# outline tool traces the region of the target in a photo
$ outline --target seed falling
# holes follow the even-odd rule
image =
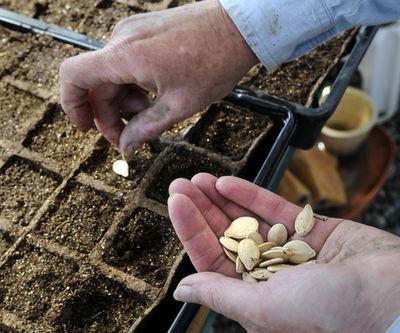
[[[128,163],[124,160],[118,160],[113,163],[113,170],[116,174],[126,178],[129,176],[129,167]]]

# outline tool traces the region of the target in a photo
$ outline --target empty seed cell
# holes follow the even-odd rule
[[[37,17],[47,23],[54,24],[75,31],[79,32],[83,32],[82,25],[84,19],[88,13],[92,10],[95,5],[97,1],[93,0],[88,1],[68,0],[54,0],[48,1],[48,0],[41,3],[39,2],[36,3],[36,17]]]
[[[78,266],[73,262],[46,251],[46,250],[23,244],[0,270],[0,278],[1,282],[0,291],[0,308],[9,312],[23,319],[34,322],[40,322],[49,310],[55,298],[67,289],[69,279],[77,272]]]
[[[31,42],[32,46],[29,52],[18,65],[14,69],[12,73],[13,78],[23,81],[27,81],[33,84],[35,87],[54,92],[58,94],[59,85],[58,84],[59,77],[58,76],[60,65],[66,58],[76,55],[82,52],[82,50],[71,45],[59,42],[46,35],[35,35]]]
[[[0,135],[0,139],[17,142],[21,141],[25,136],[26,129],[32,122],[34,118],[40,116],[43,111],[43,100],[3,82],[0,82],[0,124],[1,128]]]
[[[141,316],[150,303],[146,297],[126,288],[120,284],[116,282],[99,275],[89,279],[83,284],[71,289],[61,301],[63,304],[60,308],[59,314],[55,321],[54,325],[57,329],[57,332],[73,333],[83,332],[87,333],[108,332],[128,332],[133,323]]]
[[[314,50],[294,61],[282,65],[272,72],[268,72],[265,67],[258,65],[251,70],[239,84],[257,90],[262,91],[263,93],[276,96],[288,101],[305,105],[315,92],[315,88],[316,84],[321,84],[319,81],[322,76],[326,75],[338,58],[343,52],[342,48],[345,41],[349,36],[351,32],[349,31],[321,45]]]
[[[0,257],[11,247],[15,240],[14,238],[7,233],[2,231],[0,231]]]
[[[208,172],[218,177],[232,174],[232,172],[228,166],[224,166],[221,162],[215,160],[203,154],[193,151],[193,149],[182,146],[176,146],[174,148],[164,152],[162,162],[160,154],[160,161],[161,166],[154,174],[150,175],[150,183],[146,190],[146,195],[151,198],[165,204],[168,198],[168,187],[173,180],[177,178],[184,178],[191,179],[196,174],[202,172]]]
[[[83,23],[83,27],[84,33],[90,37],[97,39],[110,40],[112,32],[116,25],[119,21],[128,17],[134,14],[141,13],[145,11],[145,10],[138,7],[129,6],[126,4],[120,3],[114,0],[101,0],[95,7],[88,15]]]
[[[0,75],[8,74],[12,69],[13,65],[17,64],[19,60],[30,48],[28,41],[31,34],[25,34],[8,29],[0,25]],[[1,6],[1,0],[0,1],[0,7]]]
[[[177,257],[181,251],[182,247],[173,229],[171,222],[166,218],[144,208],[138,208],[133,213],[125,222],[113,238],[109,246],[105,251],[103,258],[106,263],[137,277],[156,287],[162,287],[166,280],[169,272]]]
[[[0,217],[5,218],[13,223],[24,226],[28,224],[31,219],[44,202],[52,193],[61,182],[61,180],[59,176],[25,159],[13,156],[6,162],[0,170]]]
[[[236,161],[243,158],[253,143],[261,134],[266,132],[272,125],[271,119],[255,114],[244,108],[241,108],[228,102],[219,102],[211,106],[202,118],[190,131],[187,136],[188,141],[193,144],[209,150],[229,157]]]
[[[23,143],[24,146],[33,151],[40,153],[45,157],[60,163],[58,165],[61,170],[69,170],[75,164],[81,160],[83,154],[88,147],[95,139],[97,132],[92,130],[87,133],[81,132],[70,120],[64,113],[59,105],[51,105],[44,117],[30,133]]]
[[[89,253],[102,237],[113,221],[116,213],[123,207],[122,202],[105,193],[79,183],[71,182],[63,192],[59,196],[56,201],[40,221],[38,229],[36,233],[59,244],[69,247],[71,249],[84,253]]]

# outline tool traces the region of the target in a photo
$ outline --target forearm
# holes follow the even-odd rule
[[[396,0],[356,0],[352,1],[342,0],[309,0],[305,1],[291,0],[254,0],[245,2],[240,0],[219,0],[222,5],[228,13],[246,41],[263,64],[270,70],[284,62],[298,57],[306,53],[324,41],[358,24],[369,25],[381,24],[393,21],[400,18],[400,1]]]

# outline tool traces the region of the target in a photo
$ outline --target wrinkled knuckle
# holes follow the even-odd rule
[[[115,25],[115,26],[112,32],[112,36],[110,37],[114,38],[116,37],[123,32],[128,22],[128,18],[126,18],[121,20]]]
[[[216,293],[214,288],[210,287],[209,286],[206,290],[206,293],[207,305],[215,311],[215,312],[222,313],[221,303],[219,298]]]

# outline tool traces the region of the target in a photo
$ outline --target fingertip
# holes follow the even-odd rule
[[[191,182],[195,184],[200,184],[206,182],[215,182],[217,178],[213,175],[209,173],[202,172],[195,175],[191,178]]]
[[[184,178],[177,178],[170,183],[168,191],[170,196],[175,193],[181,193],[187,186],[190,181]]]
[[[222,176],[218,178],[216,182],[216,187],[218,191],[224,188],[232,182],[235,178],[236,177],[230,176]]]

